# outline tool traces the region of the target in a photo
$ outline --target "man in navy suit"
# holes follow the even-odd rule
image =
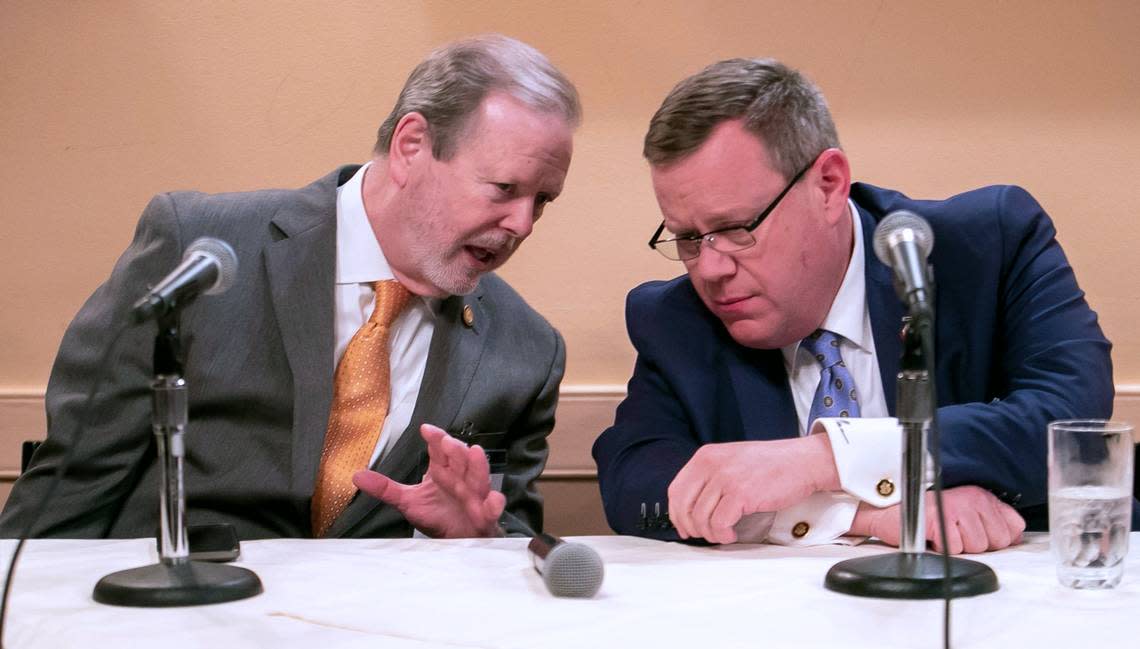
[[[872,232],[884,215],[905,208],[926,218],[934,232],[936,378],[948,548],[953,553],[997,550],[1018,542],[1028,519],[1041,516],[1047,499],[1045,430],[1048,420],[1110,416],[1113,396],[1110,347],[1078,286],[1048,217],[1031,196],[1018,187],[989,187],[939,201],[915,201],[897,192],[850,181],[850,168],[821,92],[802,75],[775,61],[734,59],[715,64],[676,86],[651,120],[644,150],[664,220],[649,245],[686,265],[686,276],[639,285],[628,297],[626,323],[638,356],[626,399],[593,447],[607,518],[617,533],[724,543],[765,540],[789,544],[828,543],[872,535],[897,545],[901,434],[894,418],[903,305],[894,292],[892,271],[871,254]],[[925,536],[940,549],[931,506]]]

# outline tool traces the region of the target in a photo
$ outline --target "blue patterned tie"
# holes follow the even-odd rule
[[[803,340],[802,346],[810,352],[821,365],[821,377],[810,410],[807,425],[805,431],[809,433],[815,420],[820,417],[860,417],[860,411],[856,396],[856,389],[851,375],[842,359],[839,346],[840,337],[829,331],[819,329]]]

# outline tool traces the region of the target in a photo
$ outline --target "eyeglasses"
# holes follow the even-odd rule
[[[771,213],[790,190],[814,164],[814,160],[796,174],[788,184],[766,208],[747,224],[726,227],[704,233],[682,236],[663,240],[659,238],[664,231],[665,225],[663,221],[650,240],[648,246],[669,259],[679,261],[687,261],[699,256],[702,243],[722,253],[735,252],[746,249],[754,245],[756,241],[752,233]]]

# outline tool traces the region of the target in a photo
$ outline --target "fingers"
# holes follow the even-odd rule
[[[1011,545],[1021,543],[1026,526],[1026,522],[1022,516],[1012,507],[1004,503],[1000,503],[999,511],[1011,535]]]
[[[723,493],[713,487],[711,483],[706,482],[691,507],[690,520],[694,535],[705,539],[711,542],[719,542],[715,540],[716,536],[711,528],[711,520],[713,513],[723,497]]]
[[[946,490],[943,495],[947,528],[947,541],[950,553],[980,553],[990,550],[998,550],[1020,542],[1025,526],[1024,520],[1012,507],[1002,502],[990,492],[978,486],[963,486]],[[937,510],[930,506],[932,499],[928,499],[928,536],[937,551],[942,551],[941,540],[937,533]]]
[[[741,505],[734,500],[725,503],[723,510],[717,515],[717,509],[724,497],[733,493],[734,481],[724,475],[725,467],[717,452],[722,445],[706,445],[697,451],[676,476],[668,489],[668,511],[670,519],[682,539],[699,537],[715,543],[732,542],[735,538],[735,532],[730,528],[740,519],[738,514],[726,527],[722,521],[732,519],[731,511]]]
[[[957,555],[962,553],[963,549],[963,544],[960,532],[956,520],[948,517],[945,519],[946,525],[946,541],[949,554]],[[936,519],[931,527],[932,531],[932,536],[928,538],[936,552],[943,552],[942,536],[940,532],[939,523]]]
[[[704,486],[706,478],[692,469],[692,459],[688,465],[684,466],[667,489],[669,518],[681,539],[686,539],[698,536],[691,514],[691,510],[698,494]]]
[[[427,444],[429,459],[429,474],[432,481],[451,502],[451,506],[463,515],[474,528],[482,530],[493,530],[505,507],[505,496],[490,489],[490,468],[484,450],[478,445],[469,447],[440,428],[425,423],[421,428],[421,435]]]
[[[967,545],[967,552],[983,552],[987,550],[999,550],[1010,546],[1014,541],[1017,535],[1009,526],[1000,509],[1009,507],[995,498],[988,498],[984,504],[978,508],[978,512],[986,537],[986,547],[980,550],[973,550]]]
[[[464,490],[466,486],[466,477],[469,459],[466,445],[449,436],[440,442],[443,453],[446,458],[447,481],[445,486],[450,486],[456,492]]]
[[[990,547],[989,529],[983,521],[983,517],[980,510],[969,510],[961,514],[957,521],[957,526],[962,545],[962,552],[975,554],[985,552]]]
[[[462,489],[462,485],[465,478],[467,461],[465,445],[449,435],[443,430],[425,423],[421,428],[421,435],[426,442],[429,458],[428,472],[435,484],[449,493],[453,494]]]
[[[430,462],[429,468],[435,481],[448,492],[463,498],[484,498],[490,490],[490,472],[486,454],[480,446],[476,445],[471,447],[449,435],[441,429],[425,424],[421,429],[421,433],[427,442]]]
[[[443,430],[429,424],[424,424],[420,426],[421,436],[425,441],[429,457],[429,471],[437,470],[442,471],[446,470],[448,466],[448,460],[443,443],[445,438],[449,437]]]
[[[495,525],[504,511],[506,500],[505,495],[497,491],[489,491],[484,501],[484,508],[483,515],[485,520],[490,521],[492,525]]]
[[[721,488],[714,478],[688,471],[683,470],[669,487],[669,517],[681,538],[702,538],[712,543],[733,543],[738,539],[734,527],[744,514],[744,505],[736,495]]]
[[[468,488],[475,497],[484,498],[490,490],[490,471],[486,453],[480,445],[475,445],[465,449],[466,459],[466,465],[465,480]]]
[[[944,547],[942,541],[940,522],[944,520],[946,527],[945,537],[949,554],[961,554],[963,550],[963,541],[959,527],[956,503],[961,497],[961,493],[957,493],[955,489],[943,490],[942,498],[943,504],[943,516],[939,516],[937,501],[931,492],[927,494],[925,517],[927,521],[927,540],[931,542],[936,552],[944,552]]]
[[[990,534],[990,550],[999,550],[1021,542],[1021,536],[1025,531],[1025,519],[1014,509],[1009,505],[1002,502],[991,493],[985,492],[992,504],[983,510],[983,518],[986,523],[986,528]]]
[[[459,442],[459,448],[454,448],[449,451],[449,456],[453,455],[463,458],[451,464],[463,463],[464,469],[461,475],[457,470],[454,476],[456,480],[451,492],[454,497],[464,509],[467,516],[478,528],[488,523],[485,513],[490,492],[490,477],[485,452],[478,446],[467,447]],[[498,514],[493,517],[497,520]]]
[[[742,520],[744,514],[742,503],[733,495],[722,496],[710,518],[709,527],[710,535],[705,537],[710,542],[725,544],[737,542],[736,524]]]

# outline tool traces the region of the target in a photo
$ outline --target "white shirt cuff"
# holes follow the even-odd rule
[[[842,489],[852,496],[873,506],[881,508],[897,504],[901,497],[902,431],[895,417],[882,418],[818,418],[813,427],[813,433],[824,432],[829,436],[834,458]]]
[[[861,539],[843,536],[849,531],[857,510],[859,502],[857,498],[842,492],[817,492],[792,506],[776,513],[768,535],[768,542],[782,545],[797,546],[806,546],[832,543],[847,544],[860,543]]]

